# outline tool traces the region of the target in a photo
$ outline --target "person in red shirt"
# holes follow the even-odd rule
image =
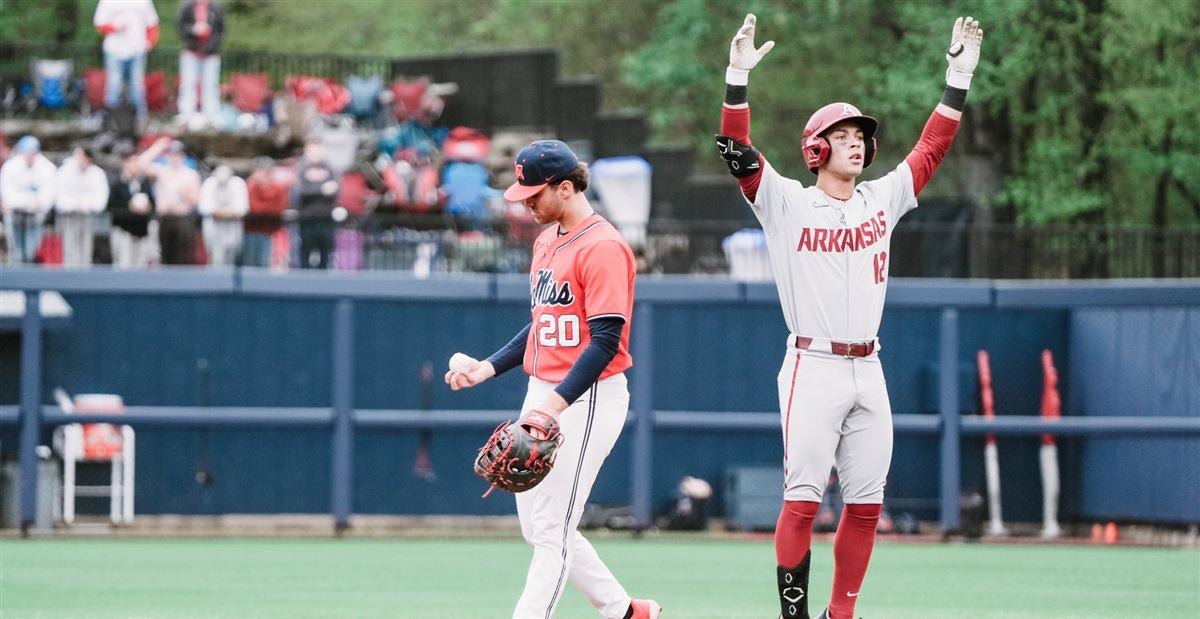
[[[247,185],[249,196],[249,214],[244,220],[244,233],[242,259],[244,266],[270,267],[272,237],[282,229],[282,214],[287,209],[289,196],[286,184],[278,179],[274,169],[274,162],[270,158],[262,157],[255,160],[255,169],[247,179]]]
[[[517,495],[517,508],[524,538],[535,550],[522,595],[512,615],[514,619],[544,619],[552,616],[568,579],[575,585],[606,619],[656,619],[662,608],[652,600],[633,600],[577,529],[592,485],[625,424],[630,399],[624,372],[633,365],[628,346],[636,269],[632,250],[616,229],[593,210],[584,193],[589,183],[588,169],[562,141],[546,140],[531,143],[516,156],[515,166],[517,181],[503,195],[510,202],[523,203],[540,225],[550,224],[534,242],[530,273],[531,321],[506,345],[484,361],[475,361],[464,371],[448,371],[444,380],[455,390],[472,387],[521,364],[530,377],[522,415],[547,415],[558,420],[564,438],[551,473],[536,487]]]

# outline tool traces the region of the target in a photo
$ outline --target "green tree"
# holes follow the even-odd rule
[[[77,0],[0,0],[0,42],[35,38],[43,41],[66,42],[75,40],[77,26],[83,9]],[[88,13],[89,20],[92,13]]]
[[[847,38],[847,24],[869,24],[881,4],[870,2],[764,1],[739,4],[718,1],[674,0],[665,5],[651,37],[642,47],[626,55],[624,78],[643,95],[658,140],[691,141],[703,155],[697,159],[715,171],[721,167],[713,149],[712,134],[717,131],[729,45],[746,12],[754,12],[759,20],[758,43],[776,39],[777,46],[750,76],[750,96],[755,144],[783,169],[801,169],[800,136],[809,113],[832,100],[856,100],[855,68],[871,62],[876,52],[862,38]],[[929,110],[936,102],[936,90],[925,101]]]
[[[1111,162],[1109,217],[1115,220],[1151,224],[1157,227],[1200,221],[1200,125],[1200,99],[1194,92],[1200,80],[1200,8],[1194,2],[1148,4],[1134,0],[1109,0],[1101,58],[1112,76],[1101,96],[1110,110],[1109,126],[1102,132],[1104,156]]]

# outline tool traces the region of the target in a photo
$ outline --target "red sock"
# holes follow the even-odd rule
[[[860,589],[865,576],[872,552],[876,534],[876,528],[881,512],[881,504],[847,504],[844,508],[834,543],[834,557],[835,561],[832,597],[829,607],[830,619],[843,619],[852,618]]]
[[[811,547],[812,528],[813,522],[820,506],[820,502],[802,501],[785,501],[778,520],[775,535],[775,546],[777,558],[777,565],[786,569],[793,569],[801,563]]]

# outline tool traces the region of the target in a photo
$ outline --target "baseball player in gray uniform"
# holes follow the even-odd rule
[[[783,618],[807,618],[811,533],[831,467],[836,464],[845,505],[834,543],[833,595],[821,619],[851,619],[873,548],[890,463],[893,437],[890,405],[879,357],[877,335],[886,294],[891,234],[900,217],[917,206],[916,199],[941,162],[956,133],[984,33],[972,17],[956,19],[947,56],[946,89],[913,150],[886,175],[870,182],[855,182],[875,158],[877,121],[849,103],[835,102],[816,111],[805,125],[801,144],[809,171],[817,176],[813,185],[781,176],[751,144],[747,89],[749,72],[774,45],[773,40],[755,48],[755,15],[748,15],[732,41],[718,148],[764,231],[779,296],[788,330],[785,357],[777,379],[784,449],[784,504],[776,527],[777,580]]]

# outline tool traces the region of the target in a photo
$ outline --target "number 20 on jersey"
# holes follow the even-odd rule
[[[574,347],[579,345],[581,340],[580,331],[580,321],[578,316],[573,314],[554,315],[548,314],[540,314],[537,334],[539,345],[553,347]]]

